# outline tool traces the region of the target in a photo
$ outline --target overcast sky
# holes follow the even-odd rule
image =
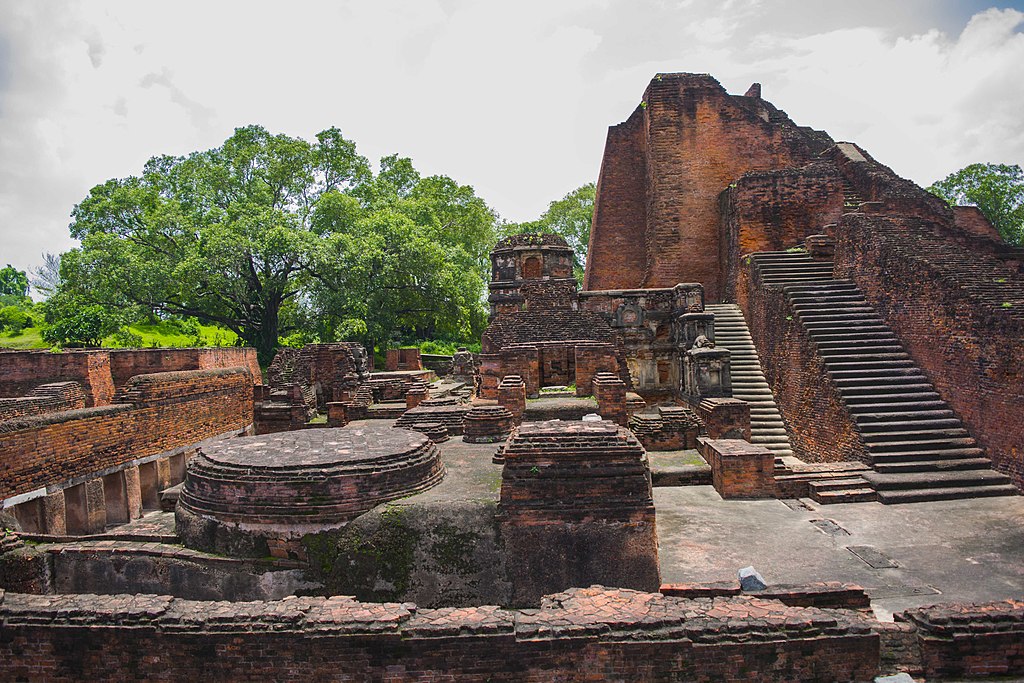
[[[58,252],[74,246],[67,229],[70,211],[98,182],[140,173],[148,157],[217,147],[237,126],[253,123],[303,139],[336,125],[373,161],[391,152],[410,157],[423,174],[445,174],[473,187],[504,219],[535,219],[550,201],[597,177],[607,129],[630,115],[655,72],[710,72],[732,93],[743,93],[754,80],[763,83],[763,95],[801,124],[827,130],[835,139],[855,141],[898,173],[926,185],[974,161],[1024,164],[1024,0],[997,3],[968,0],[515,0],[457,0],[258,2],[0,0],[0,261],[25,269],[39,265],[43,251]]]

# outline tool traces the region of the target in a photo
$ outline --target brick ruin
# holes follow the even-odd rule
[[[1024,483],[1020,406],[1024,253],[1003,243],[976,209],[947,207],[855,146],[795,124],[753,87],[743,96],[729,95],[710,75],[660,74],[628,121],[609,129],[582,292],[572,276],[572,251],[555,235],[521,235],[500,240],[492,253],[491,318],[480,353],[428,359],[416,349],[391,349],[381,374],[359,344],[336,343],[281,350],[263,379],[252,350],[228,348],[0,354],[0,680],[53,680],[171,678],[415,680],[864,681],[901,669],[930,679],[1024,675],[1024,601],[912,608],[879,622],[859,585],[820,583],[744,590],[737,580],[707,584],[662,584],[651,460],[659,451],[702,454],[699,474],[662,476],[663,485],[711,484],[722,499],[808,498],[820,504],[872,499],[887,503],[1009,494]],[[483,475],[453,471],[471,459],[492,468]],[[535,398],[563,395],[568,403],[537,411]],[[464,498],[444,498],[443,487],[472,489]],[[151,514],[172,517],[171,526],[145,525]]]

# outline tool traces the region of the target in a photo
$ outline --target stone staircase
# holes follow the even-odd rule
[[[859,477],[876,491],[881,503],[895,503],[1017,494],[1009,478],[991,469],[991,463],[922,371],[916,365],[892,330],[886,325],[853,282],[831,278],[832,262],[813,259],[802,253],[774,252],[753,255],[751,260],[763,284],[779,287],[820,357],[862,441],[870,470]],[[833,482],[831,492],[840,491],[839,482]],[[860,487],[859,482],[853,481],[850,487]]]
[[[729,349],[733,397],[750,403],[751,414],[751,442],[766,447],[778,457],[791,456],[792,452],[788,435],[770,388],[763,375],[757,352],[740,308],[734,304],[709,304],[704,311],[715,314],[714,333],[716,347]]]

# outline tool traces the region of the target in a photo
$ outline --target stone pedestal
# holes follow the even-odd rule
[[[502,406],[479,406],[470,410],[465,416],[464,423],[463,441],[467,443],[496,443],[505,441],[514,427],[513,414]]]
[[[514,424],[518,425],[522,423],[526,405],[526,388],[523,379],[517,375],[507,375],[502,380],[498,388],[498,403],[512,414]]]
[[[711,467],[713,486],[724,499],[759,499],[775,497],[774,469],[774,454],[766,448],[738,439],[713,439],[701,436],[698,440],[698,447],[702,455]]]
[[[712,439],[741,439],[749,441],[751,437],[751,428],[750,405],[745,401],[733,398],[709,398],[701,401],[698,409],[701,420],[704,424],[708,437]]]
[[[505,444],[499,515],[508,574],[513,585],[513,606],[536,606],[541,597],[574,586],[604,585],[653,591],[660,585],[654,510],[649,470],[644,450],[630,432],[608,421],[586,422],[554,421],[527,424],[516,429]]]
[[[622,426],[626,426],[628,422],[626,407],[626,395],[627,391],[626,384],[618,377],[610,373],[598,373],[593,381],[594,396],[598,403],[598,412],[602,418]]]
[[[684,354],[684,370],[682,394],[693,403],[707,397],[732,397],[731,385],[730,354],[727,349],[705,348],[692,348]]]
[[[346,425],[348,421],[344,402],[329,402],[327,405],[327,421],[328,427],[342,427]]]
[[[420,385],[415,385],[408,390],[405,397],[407,410],[417,407],[424,400],[429,397],[429,390],[425,385],[419,384]]]

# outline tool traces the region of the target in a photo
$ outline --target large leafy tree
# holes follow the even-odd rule
[[[29,288],[29,282],[26,272],[18,270],[8,263],[4,268],[0,269],[0,296],[23,297],[27,296]]]
[[[322,236],[309,300],[316,319],[335,328],[321,331],[320,336],[345,336],[358,338],[371,348],[377,344],[440,337],[465,341],[479,334],[487,321],[480,296],[486,280],[488,253],[493,244],[495,215],[469,186],[460,185],[446,176],[421,177],[409,159],[392,155],[381,160],[381,173],[346,195],[335,193],[318,204],[313,223]]]
[[[574,251],[575,260],[574,273],[577,279],[582,282],[589,242],[596,191],[596,184],[591,182],[573,190],[560,199],[550,203],[547,210],[536,220],[522,223],[508,223],[503,225],[501,230],[504,235],[527,233],[553,233],[562,236]]]
[[[968,166],[950,175],[927,189],[954,205],[970,205],[977,206],[1007,242],[1024,246],[1024,173],[1019,165],[976,163]]]
[[[280,334],[290,331],[281,319],[282,308],[299,295],[317,236],[310,230],[318,204],[327,196],[346,191],[371,177],[368,163],[335,127],[318,133],[316,143],[270,133],[256,125],[237,129],[221,147],[181,157],[162,156],[149,160],[141,176],[110,180],[96,187],[74,210],[71,234],[82,241],[81,249],[63,261],[61,288],[73,290],[75,296],[114,307],[136,307],[145,311],[194,317],[232,329],[247,344],[257,348],[261,362],[270,362]]]

